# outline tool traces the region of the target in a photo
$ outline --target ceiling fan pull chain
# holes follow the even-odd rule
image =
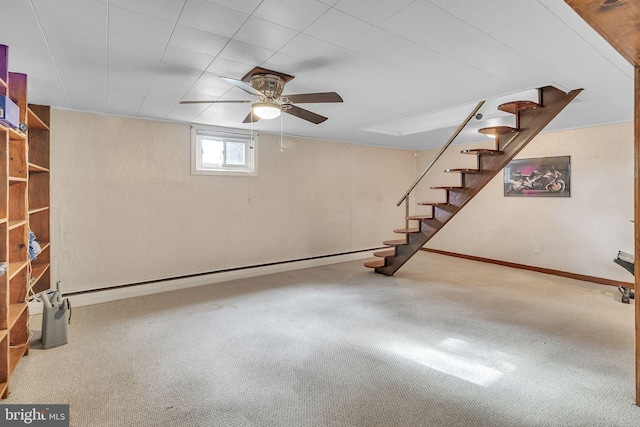
[[[281,120],[280,127],[280,152],[283,152],[283,115],[280,115]]]

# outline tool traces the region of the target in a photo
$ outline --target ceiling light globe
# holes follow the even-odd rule
[[[252,106],[253,113],[258,117],[262,119],[272,119],[277,117],[281,114],[281,110],[279,106],[273,103],[263,102],[255,102]]]

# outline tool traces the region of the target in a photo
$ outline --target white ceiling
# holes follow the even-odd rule
[[[0,44],[9,45],[9,70],[28,74],[29,102],[82,111],[242,128],[250,104],[179,105],[180,100],[229,99],[251,99],[250,95],[222,80],[218,76],[241,78],[256,65],[296,76],[285,88],[284,94],[335,91],[343,97],[344,104],[306,104],[302,106],[330,118],[319,126],[285,114],[281,123],[285,134],[366,144],[418,149],[442,145],[461,121],[479,100],[498,98],[552,83],[565,91],[584,87],[583,93],[548,126],[548,131],[633,120],[633,68],[561,0],[115,0],[1,0]],[[494,114],[495,102],[481,111],[488,119],[471,121],[473,126],[482,127],[510,119]],[[281,119],[254,123],[254,129],[279,134]],[[478,139],[475,133],[462,135],[460,141]]]

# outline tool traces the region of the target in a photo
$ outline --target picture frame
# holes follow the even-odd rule
[[[555,156],[553,157],[546,157],[511,160],[504,169],[504,197],[570,197],[571,191],[571,160],[570,156]]]

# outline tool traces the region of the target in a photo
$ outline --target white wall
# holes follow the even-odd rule
[[[571,198],[528,198],[503,196],[503,173],[498,174],[465,208],[425,246],[430,248],[620,281],[633,282],[633,277],[621,267],[612,262],[619,249],[633,254],[633,187],[634,183],[633,160],[633,122],[542,134],[538,135],[516,158],[571,155]],[[417,169],[421,171],[435,154],[435,150],[426,150],[419,155]],[[437,168],[468,166],[450,157]],[[441,178],[430,178],[421,189],[421,197],[429,197],[424,187],[441,183]],[[540,245],[540,254],[534,254],[534,245]],[[457,150],[485,143],[454,147]]]
[[[403,225],[402,210],[394,204],[414,179],[415,159],[412,152],[324,141],[285,137],[285,151],[280,152],[280,135],[260,135],[258,177],[190,176],[190,130],[188,125],[116,117],[52,109],[51,162],[52,281],[62,280],[64,291],[82,290],[237,267],[374,248],[393,235],[390,231]]]

